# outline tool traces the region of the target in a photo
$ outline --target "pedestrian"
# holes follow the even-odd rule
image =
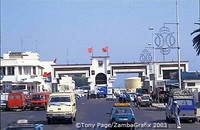
[[[87,94],[87,99],[91,98],[88,96],[90,96],[89,91],[88,89]]]
[[[141,103],[140,105],[142,98],[141,100],[141,96],[137,96],[136,105],[137,103],[137,108],[140,109],[140,107]]]
[[[181,128],[180,117],[179,118],[180,108],[177,102],[178,101],[174,101],[172,107],[173,113],[175,117],[176,126],[177,128]]]

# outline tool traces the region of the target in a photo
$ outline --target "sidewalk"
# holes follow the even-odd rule
[[[165,109],[165,107],[164,103],[152,103],[152,106],[160,109]]]

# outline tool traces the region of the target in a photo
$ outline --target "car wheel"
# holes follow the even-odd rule
[[[73,116],[69,121],[72,125],[74,120],[73,118]]]
[[[169,123],[170,121],[168,117],[166,115],[166,122]]]
[[[76,121],[76,113],[73,119],[73,121]]]
[[[48,118],[47,121],[48,124],[52,124],[53,120],[50,118]]]
[[[196,120],[197,119],[194,119],[190,120],[194,123]]]

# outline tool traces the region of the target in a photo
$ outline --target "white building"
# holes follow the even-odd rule
[[[0,86],[1,90],[8,91],[12,90],[16,90],[23,89],[32,92],[51,91],[51,83],[49,82],[45,82],[45,77],[43,77],[44,72],[49,73],[51,74],[52,70],[51,65],[56,64],[52,62],[54,61],[40,61],[40,57],[38,53],[27,52],[21,53],[23,52],[8,52],[1,57],[0,62],[1,63],[0,70],[1,79]]]
[[[107,87],[108,89],[112,89],[113,83],[116,79],[117,74],[130,73],[138,73],[141,78],[142,81],[145,89],[153,89],[153,85],[155,88],[159,87],[162,89],[166,88],[165,87],[164,83],[171,78],[171,75],[178,72],[178,66],[177,61],[170,61],[154,62],[153,65],[149,63],[140,62],[124,63],[114,63],[110,62],[110,57],[108,56],[92,56],[91,59],[91,63],[89,64],[60,64],[52,65],[54,73],[53,72],[53,76],[56,79],[64,75],[81,74],[88,78],[89,85],[91,90],[96,90],[103,87]],[[181,68],[182,72],[187,72],[188,70],[188,61],[181,61]],[[155,77],[154,75],[155,72]]]

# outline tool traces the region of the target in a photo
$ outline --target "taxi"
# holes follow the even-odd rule
[[[130,127],[131,125],[133,126],[135,122],[135,117],[134,112],[132,108],[130,103],[114,103],[113,107],[112,108],[111,113],[107,113],[110,114],[110,123],[112,124],[112,128],[118,128],[118,126],[120,126],[124,127],[125,126],[119,124],[132,124],[127,126]],[[134,128],[132,127],[131,127],[132,129]]]

